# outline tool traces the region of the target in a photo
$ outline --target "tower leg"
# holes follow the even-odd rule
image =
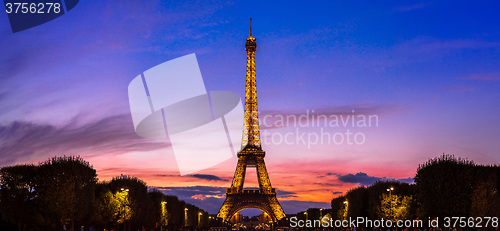
[[[246,172],[247,164],[245,158],[246,157],[240,157],[238,160],[238,161],[234,177],[232,183],[231,188],[232,190],[236,189],[239,192],[243,190],[245,176]]]

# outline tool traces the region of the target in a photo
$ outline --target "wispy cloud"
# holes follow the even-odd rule
[[[226,182],[230,180],[226,179],[224,179],[214,175],[206,174],[192,174],[194,175],[190,175],[188,176],[192,177],[209,181],[226,181]]]
[[[500,73],[488,73],[484,74],[475,74],[465,77],[464,79],[472,80],[489,81],[500,81]]]
[[[90,156],[100,154],[114,155],[136,151],[149,151],[168,147],[169,144],[162,140],[147,139],[140,137],[135,133],[131,120],[130,115],[120,115],[103,118],[96,121],[79,126],[74,126],[72,122],[65,126],[57,127],[52,125],[18,121],[5,125],[0,125],[0,165],[7,165],[37,159],[42,159],[57,155],[75,155]]]
[[[466,92],[470,92],[476,90],[476,88],[472,86],[462,85],[458,85],[460,86],[447,86],[441,87],[444,89],[453,92],[462,93]]]

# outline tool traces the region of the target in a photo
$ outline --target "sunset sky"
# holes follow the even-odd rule
[[[146,1],[142,0],[108,1],[84,0],[63,16],[36,27],[13,34],[3,7],[0,20],[0,166],[27,163],[37,163],[53,156],[80,155],[94,166],[100,180],[108,180],[121,174],[135,176],[146,181],[149,186],[177,196],[212,213],[217,213],[225,197],[225,188],[230,186],[237,160],[236,156],[218,165],[187,176],[180,176],[171,146],[167,139],[146,139],[135,134],[129,106],[127,87],[136,76],[161,63],[192,53],[196,54],[207,91],[232,91],[244,98],[246,57],[244,46],[248,31],[248,18],[253,17],[253,35],[257,38],[256,64],[258,95],[261,124],[262,147],[266,152],[266,163],[273,187],[277,188],[279,200],[287,214],[302,211],[310,207],[329,208],[331,199],[359,185],[369,185],[378,180],[393,179],[411,183],[419,164],[444,153],[470,159],[481,164],[500,164],[500,32],[499,1],[328,1],[322,3],[297,1],[191,1]],[[359,134],[360,143],[302,142],[297,136],[320,136],[324,134]],[[280,123],[280,117],[297,118],[306,114],[327,117],[316,124]],[[349,122],[344,125],[342,120],[367,117],[377,118],[370,126]],[[291,134],[289,142],[278,141],[287,134]],[[247,177],[256,177],[255,170],[249,170]],[[247,185],[256,186],[256,179],[251,178]]]

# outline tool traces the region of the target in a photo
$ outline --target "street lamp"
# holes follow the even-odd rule
[[[393,205],[392,207],[393,202],[392,195],[392,191],[395,189],[392,187],[390,188],[388,188],[387,191],[389,192],[390,196],[389,195],[390,203],[390,217],[392,217],[392,209]]]
[[[343,216],[345,220],[347,218],[348,206],[348,201],[346,200],[342,203],[345,205],[344,212]]]
[[[322,218],[322,214],[323,208],[320,208],[320,220]]]
[[[185,225],[187,228],[188,224],[188,208],[185,208]]]
[[[127,205],[125,206],[129,206],[128,195],[129,189],[127,188],[120,188],[121,193],[120,193],[124,200],[125,200],[126,197],[127,202],[126,200]],[[123,218],[124,230],[127,230],[127,223],[128,219],[130,219],[128,214],[122,214]],[[128,213],[126,208],[125,208],[123,204],[122,205],[123,213]],[[122,193],[124,194],[121,194]]]
[[[199,212],[198,215],[198,226],[202,227],[201,226],[201,220],[202,212]]]
[[[166,225],[168,225],[167,215],[167,211],[168,212],[166,207],[167,205],[167,201],[162,201],[161,204],[162,217],[161,220],[160,230],[163,230],[163,226]]]

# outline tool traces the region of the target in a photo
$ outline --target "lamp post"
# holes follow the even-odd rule
[[[393,205],[392,207],[393,202],[392,195],[392,191],[395,189],[392,187],[390,188],[388,188],[387,191],[388,191],[390,196],[389,195],[390,203],[390,217],[392,217],[392,209]]]
[[[304,213],[306,217],[306,220],[308,220],[308,214],[309,213],[305,212]]]
[[[185,208],[185,225],[187,228],[188,224],[188,208]]]
[[[322,214],[323,208],[320,208],[320,220],[321,220],[323,215]]]
[[[202,212],[199,212],[198,215],[198,226],[201,227],[201,220]]]
[[[342,203],[345,205],[344,218],[345,220],[347,216],[348,206],[348,201],[347,200]]]
[[[164,230],[163,229],[163,226],[166,225],[167,225],[167,216],[166,218],[167,214],[167,201],[162,201],[161,203],[161,207],[162,215],[160,223],[160,231]]]
[[[126,231],[127,229],[127,222],[129,218],[128,217],[127,210],[125,206],[129,206],[128,201],[128,195],[129,189],[127,188],[120,188],[121,193],[123,193],[124,200],[125,199],[127,199],[127,204],[125,205],[122,204],[123,214],[122,214],[124,221],[124,230]]]

